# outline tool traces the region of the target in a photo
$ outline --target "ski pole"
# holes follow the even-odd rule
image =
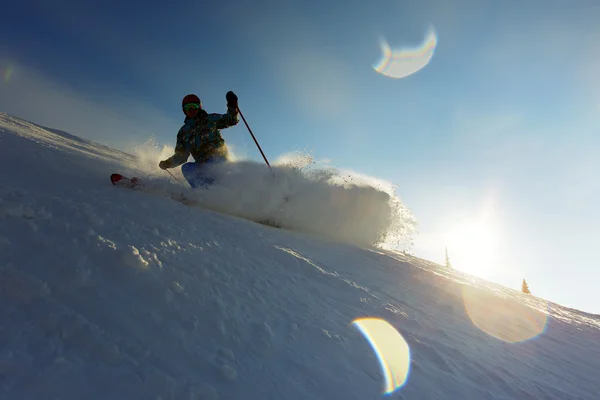
[[[272,172],[272,169],[266,157],[259,144],[252,131],[238,106],[237,110],[242,118],[242,119],[246,126],[253,139],[261,154],[264,160],[271,170]]]
[[[185,185],[178,179],[169,171],[166,169],[164,170],[168,173],[169,173],[170,176],[182,186],[185,187]]]
[[[246,126],[253,139],[261,154],[265,162],[270,169],[273,176],[275,178],[275,174],[270,165],[266,157],[259,144],[252,131],[238,106],[237,110],[242,118],[242,119]],[[286,202],[289,200],[287,195],[284,194],[284,199]]]

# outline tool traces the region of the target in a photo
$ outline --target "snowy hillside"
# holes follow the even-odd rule
[[[413,218],[388,188],[331,171],[278,167],[274,178],[266,167],[246,161],[221,172],[220,186],[209,192],[192,192],[153,167],[161,152],[141,149],[136,157],[0,113],[0,399],[380,399],[385,392],[395,399],[598,399],[600,391],[600,318],[538,299],[384,248],[410,240]],[[135,191],[111,186],[108,177],[113,172],[142,176],[149,183],[150,191]],[[187,206],[170,198],[183,194],[201,206]],[[251,221],[272,220],[289,229],[282,230]]]

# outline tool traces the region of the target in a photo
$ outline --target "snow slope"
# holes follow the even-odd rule
[[[139,164],[154,157],[136,157],[0,113],[0,399],[378,399],[388,387],[394,399],[597,399],[600,392],[600,317],[556,305],[372,244],[409,240],[413,219],[401,203],[386,191],[361,184],[341,186],[331,182],[341,176],[317,170],[310,179],[296,169],[278,168],[274,179],[264,167],[244,162],[221,175],[225,187],[211,193],[190,191]],[[143,173],[155,193],[113,188],[107,178],[115,169],[128,174]],[[168,193],[191,195],[202,207],[189,207],[171,199]],[[290,230],[271,228],[248,219],[275,218]],[[382,324],[369,326],[367,318],[375,318]],[[392,326],[399,335],[385,331],[384,326]],[[408,344],[409,353],[395,351]]]

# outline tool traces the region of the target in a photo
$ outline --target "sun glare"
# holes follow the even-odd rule
[[[492,212],[485,211],[474,218],[462,220],[447,232],[445,240],[451,265],[458,270],[483,278],[489,279],[501,267],[498,263],[498,240],[497,229]]]

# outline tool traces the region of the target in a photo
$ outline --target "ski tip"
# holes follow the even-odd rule
[[[119,174],[113,173],[110,178],[113,185],[117,185],[115,184],[124,178],[125,177]]]

